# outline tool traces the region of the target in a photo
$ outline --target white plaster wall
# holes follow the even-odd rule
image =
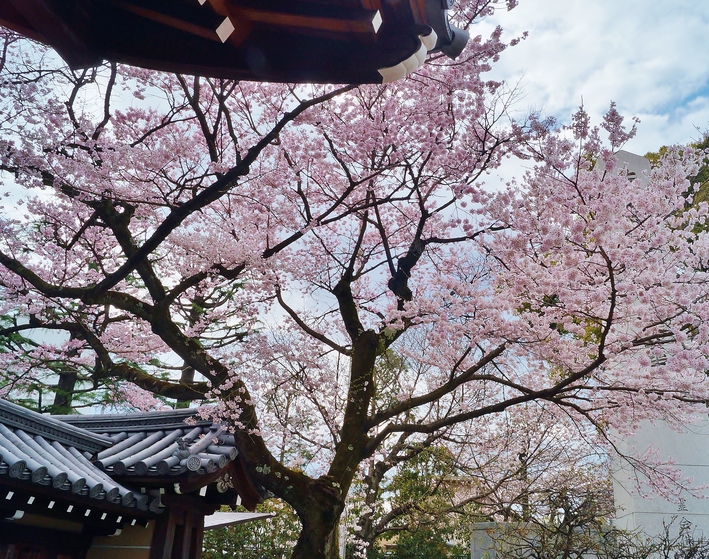
[[[615,523],[618,527],[634,530],[641,530],[649,535],[657,535],[663,531],[663,523],[672,524],[677,530],[682,522],[689,522],[703,534],[709,536],[709,499],[695,496],[687,492],[683,492],[678,500],[670,501],[653,494],[643,496],[635,490],[635,473],[628,463],[617,457],[614,462],[614,497],[618,511]],[[685,426],[681,432],[675,431],[663,422],[645,423],[637,430],[635,436],[625,438],[620,445],[621,452],[637,456],[641,455],[652,446],[658,452],[658,456],[662,459],[672,458],[685,475],[694,479],[693,485],[702,485],[709,484],[709,420],[705,419],[696,424]],[[650,493],[649,486],[643,485],[644,492]]]
[[[471,559],[496,559],[496,554],[493,548],[493,542],[489,532],[496,530],[498,523],[494,522],[479,522],[472,525],[471,534]]]

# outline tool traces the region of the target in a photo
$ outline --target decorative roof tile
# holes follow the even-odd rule
[[[193,425],[212,425],[211,421],[198,418],[194,409],[186,409],[116,414],[63,415],[53,416],[58,420],[95,433],[115,433],[123,431],[128,432],[139,431],[143,432],[185,426],[187,420]]]

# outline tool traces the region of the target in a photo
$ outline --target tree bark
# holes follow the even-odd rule
[[[56,390],[53,404],[47,408],[51,415],[70,414],[73,412],[72,403],[78,377],[77,371],[70,368],[67,368],[58,373],[59,377],[56,387]]]
[[[292,554],[291,559],[338,559],[339,555],[337,533],[340,517],[344,509],[344,500],[340,491],[333,485],[334,481],[326,476],[313,481],[309,486],[308,497],[301,503],[295,507],[302,524],[301,533]]]

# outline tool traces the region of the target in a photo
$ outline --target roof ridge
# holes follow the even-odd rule
[[[188,424],[197,425],[211,425],[213,421],[200,418],[195,408],[185,408],[187,409],[170,410],[121,414],[122,413],[81,415],[55,416],[59,420],[95,433],[111,433],[137,431],[155,431],[170,427],[183,426]],[[187,421],[192,417],[193,421]]]
[[[64,421],[55,416],[43,415],[8,401],[0,398],[0,422],[6,425],[21,429],[26,432],[41,435],[57,442],[71,445],[80,450],[95,453],[114,444],[110,437],[104,436]]]

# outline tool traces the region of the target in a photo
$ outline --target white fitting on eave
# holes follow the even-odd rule
[[[379,74],[382,76],[382,83],[390,83],[404,78],[409,74],[414,72],[423,66],[428,52],[435,47],[437,40],[437,34],[431,28],[431,32],[427,36],[420,35],[418,37],[421,43],[419,49],[413,54],[398,64],[393,66],[378,69]]]
[[[381,14],[379,10],[377,10],[373,17],[372,22],[373,29],[375,34],[378,33],[379,30],[382,24],[382,18]]]
[[[230,35],[234,32],[235,28],[229,17],[226,17],[220,25],[216,28],[216,33],[222,43],[226,42]]]

